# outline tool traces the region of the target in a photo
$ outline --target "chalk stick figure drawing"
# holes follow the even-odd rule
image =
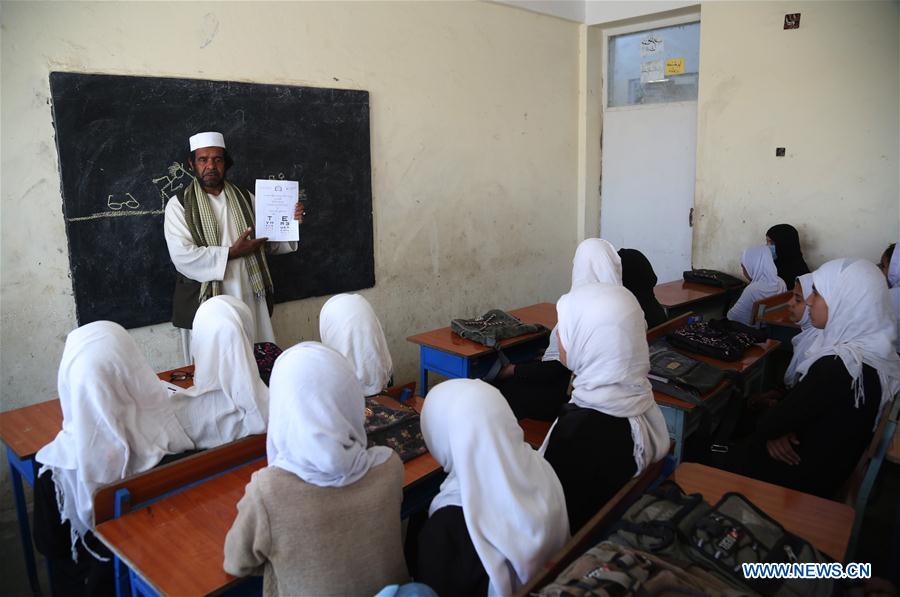
[[[110,209],[118,211],[125,207],[129,209],[135,210],[139,208],[140,204],[131,193],[125,193],[129,200],[115,202],[113,199],[113,194],[108,195],[107,205]]]
[[[185,169],[184,165],[178,162],[173,162],[167,169],[168,175],[166,175],[152,179],[153,184],[158,186],[160,182],[165,181],[165,185],[159,188],[160,195],[163,209],[168,198],[183,188],[194,176]],[[180,180],[187,176],[188,180]]]

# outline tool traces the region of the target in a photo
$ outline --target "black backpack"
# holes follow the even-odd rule
[[[708,269],[694,269],[682,272],[684,281],[723,288],[727,288],[745,285],[745,282],[736,277],[721,271]]]
[[[696,322],[677,329],[667,336],[668,342],[674,347],[709,356],[724,361],[736,361],[741,359],[748,348],[758,343],[766,341],[766,336],[765,332],[740,323],[724,319],[705,322]]]
[[[700,403],[700,397],[714,388],[725,378],[726,374],[723,370],[674,351],[663,339],[650,345],[650,373],[648,377],[654,389],[670,396],[696,404]]]

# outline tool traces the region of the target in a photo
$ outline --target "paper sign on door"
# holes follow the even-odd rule
[[[665,75],[677,75],[684,74],[685,70],[684,63],[684,58],[674,58],[666,61],[665,70]]]

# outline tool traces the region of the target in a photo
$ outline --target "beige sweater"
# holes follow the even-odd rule
[[[238,515],[226,538],[224,570],[236,576],[264,573],[264,595],[374,595],[386,585],[408,582],[409,578],[402,549],[400,508],[402,499],[403,466],[398,456],[394,453],[388,461],[371,469],[364,478],[349,486],[336,488],[313,485],[282,469],[270,466],[254,473],[238,506]]]

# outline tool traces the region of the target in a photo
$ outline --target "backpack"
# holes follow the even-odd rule
[[[693,269],[683,272],[683,277],[684,281],[722,288],[727,288],[745,285],[745,282],[738,278],[729,274],[717,270],[705,269]]]
[[[260,377],[267,387],[268,386],[275,361],[283,351],[278,346],[273,343],[267,342],[263,342],[254,344],[253,350]]]
[[[496,309],[492,309],[483,315],[472,319],[451,319],[451,331],[462,337],[492,348],[496,346],[499,340],[537,332],[546,332],[547,328],[540,324],[526,323],[504,311]]]
[[[428,451],[421,431],[419,414],[412,408],[404,406],[397,408],[388,407],[367,396],[365,400],[365,429],[367,437],[367,447],[384,446],[391,448],[398,454],[403,462],[410,460]]]
[[[736,322],[724,319],[692,323],[675,330],[667,336],[668,342],[674,347],[713,357],[725,361],[736,361],[741,359],[747,349],[755,344],[766,341],[766,332]]]
[[[624,595],[654,596],[659,595],[701,596],[742,595],[700,566],[687,562],[677,566],[653,554],[610,542],[601,542],[569,565],[552,583],[541,590],[540,595],[546,597],[618,597]]]
[[[606,540],[636,549],[645,550],[678,566],[686,562],[701,566],[734,589],[772,597],[802,597],[832,594],[834,586],[832,579],[745,579],[741,563],[826,563],[831,561],[805,540],[788,532],[778,523],[738,493],[726,493],[714,507],[705,502],[699,494],[687,495],[673,482],[666,482],[652,492],[645,494],[627,510]]]
[[[725,372],[718,368],[674,351],[670,347],[665,341],[658,341],[649,346],[650,360],[650,372],[648,376],[653,389],[673,397],[697,404],[701,402],[700,397],[714,388],[726,377]]]

